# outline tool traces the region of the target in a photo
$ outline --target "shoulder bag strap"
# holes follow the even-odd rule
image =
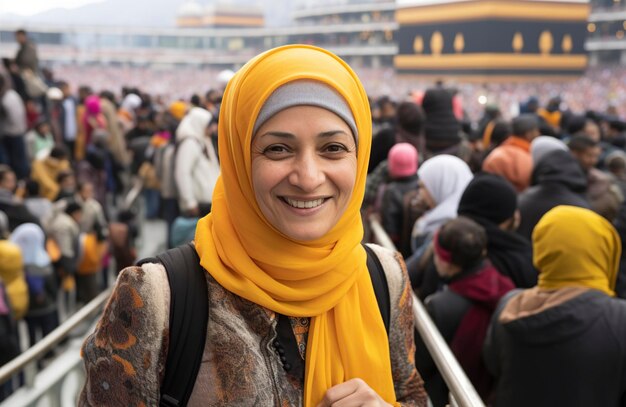
[[[389,334],[390,324],[390,297],[387,279],[382,265],[379,259],[372,249],[366,245],[363,246],[367,253],[367,266],[373,286],[377,301],[384,324],[388,334]]]
[[[205,271],[200,265],[199,258],[192,243],[180,246],[156,256],[156,261],[163,265],[167,273],[171,293],[169,323],[169,343],[164,377],[160,389],[161,393],[160,406],[165,407],[185,406],[190,398],[199,370],[205,345],[208,319],[208,292]],[[155,258],[142,260],[139,265],[148,262],[154,262]]]

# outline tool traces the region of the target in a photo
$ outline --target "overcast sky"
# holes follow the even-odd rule
[[[104,0],[0,0],[0,18],[3,13],[10,13],[28,16],[54,8],[73,8],[92,3],[103,1]]]

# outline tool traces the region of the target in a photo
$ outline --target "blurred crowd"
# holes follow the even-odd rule
[[[622,384],[626,373],[621,367],[611,363],[597,369],[598,346],[607,346],[605,352],[625,361],[623,327],[626,322],[626,267],[620,246],[626,237],[625,183],[626,177],[626,125],[619,111],[606,102],[604,111],[588,104],[585,109],[573,110],[558,94],[543,103],[531,93],[520,93],[515,114],[505,114],[498,104],[477,104],[483,113],[477,121],[471,120],[457,89],[439,83],[422,93],[397,102],[385,96],[372,103],[375,133],[362,212],[365,217],[376,217],[405,259],[413,288],[484,401],[490,405],[504,406],[547,405],[622,405],[626,393]],[[448,390],[421,338],[416,334],[416,363],[434,406],[447,406]],[[573,396],[566,389],[574,382],[585,384]],[[574,375],[564,360],[580,366]],[[600,340],[605,334],[617,339],[608,344]],[[608,317],[596,325],[599,313]],[[593,91],[581,88],[581,95]]]
[[[599,338],[617,334],[617,327],[626,325],[623,299],[626,295],[626,265],[619,246],[626,236],[626,102],[626,70],[622,68],[593,68],[576,81],[547,83],[436,84],[399,78],[384,70],[360,70],[370,94],[374,134],[367,186],[362,210],[364,217],[376,216],[406,261],[412,286],[484,400],[495,405],[550,405],[510,403],[520,391],[544,400],[551,384],[521,373],[544,364],[557,388],[568,365],[558,363],[598,346]],[[136,261],[137,210],[125,200],[129,191],[140,188],[147,218],[162,218],[168,226],[168,247],[192,240],[196,221],[211,210],[212,190],[219,173],[217,126],[222,92],[233,72],[184,69],[171,71],[143,68],[62,66],[48,71],[37,65],[36,50],[25,33],[16,33],[21,50],[14,59],[5,59],[0,81],[0,366],[21,352],[15,323],[23,318],[28,327],[30,345],[59,325],[59,306],[73,295],[80,305],[91,300],[108,285],[108,269],[120,270]],[[416,362],[434,406],[446,405],[447,389],[423,343],[416,334]],[[574,232],[555,238],[550,229],[562,216],[591,225],[588,234]],[[609,374],[623,381],[604,383],[607,400],[596,405],[613,405],[609,396],[623,397],[624,372],[615,367]],[[626,335],[605,345],[623,365]],[[601,228],[614,230],[618,241],[597,246]],[[559,214],[556,221],[544,218],[563,205],[585,211]],[[568,265],[583,264],[570,270],[551,261],[572,255]],[[551,355],[532,352],[549,342]],[[565,241],[561,252],[537,258]],[[1,386],[0,399],[13,391],[8,383]],[[604,310],[609,316],[600,324],[592,324]],[[511,354],[524,354],[524,360],[511,363]],[[610,267],[598,259],[617,257]],[[589,385],[579,399],[598,390]],[[581,406],[560,398],[556,404]],[[554,321],[547,326],[531,318]],[[580,300],[590,305],[581,311]]]
[[[468,116],[473,120],[478,120],[485,105],[499,105],[505,118],[511,118],[519,114],[519,102],[536,96],[541,104],[546,104],[550,98],[559,95],[563,103],[563,108],[578,112],[591,108],[602,112],[613,107],[621,117],[626,116],[626,70],[622,66],[589,68],[583,76],[575,79],[561,79],[557,78],[553,81],[527,79],[521,82],[498,81],[476,82],[451,81],[447,86],[456,89]],[[197,92],[199,82],[205,88],[219,88],[219,71],[214,69],[182,67],[174,69],[141,67],[90,65],[61,65],[54,68],[54,76],[66,78],[74,89],[87,82],[96,91],[126,86],[137,87],[159,99],[170,101],[180,98],[186,98]],[[395,100],[402,100],[409,94],[422,92],[432,86],[432,80],[427,80],[415,75],[398,75],[390,68],[364,68],[354,67],[371,97],[389,96]]]
[[[168,226],[167,245],[177,245],[192,239],[196,220],[210,211],[212,189],[219,173],[216,149],[216,123],[222,91],[232,72],[216,75],[221,87],[193,97],[165,104],[137,87],[94,91],[92,85],[99,82],[87,78],[77,88],[62,76],[54,79],[51,71],[39,67],[36,49],[25,33],[18,31],[15,36],[21,47],[14,59],[4,58],[4,69],[0,70],[0,366],[20,353],[25,343],[31,346],[59,325],[61,315],[66,316],[93,299],[109,285],[109,270],[118,271],[135,263],[137,255],[135,242],[139,233],[139,215],[149,219],[163,218]],[[11,393],[16,380],[0,385],[0,400]],[[29,338],[19,338],[18,321],[25,321]],[[144,205],[137,205],[137,194]]]

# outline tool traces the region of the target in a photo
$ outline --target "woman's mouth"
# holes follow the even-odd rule
[[[289,205],[295,208],[302,209],[308,209],[315,208],[322,205],[326,198],[321,198],[313,200],[298,200],[290,198],[284,197],[283,200]]]

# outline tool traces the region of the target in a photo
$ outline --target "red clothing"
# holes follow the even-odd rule
[[[487,263],[482,269],[467,276],[454,281],[449,284],[450,290],[467,299],[473,304],[465,314],[457,329],[450,345],[454,354],[483,399],[488,398],[492,385],[492,380],[484,364],[482,357],[482,350],[488,327],[492,316],[501,297],[516,287],[509,278],[501,275],[491,264]]]

